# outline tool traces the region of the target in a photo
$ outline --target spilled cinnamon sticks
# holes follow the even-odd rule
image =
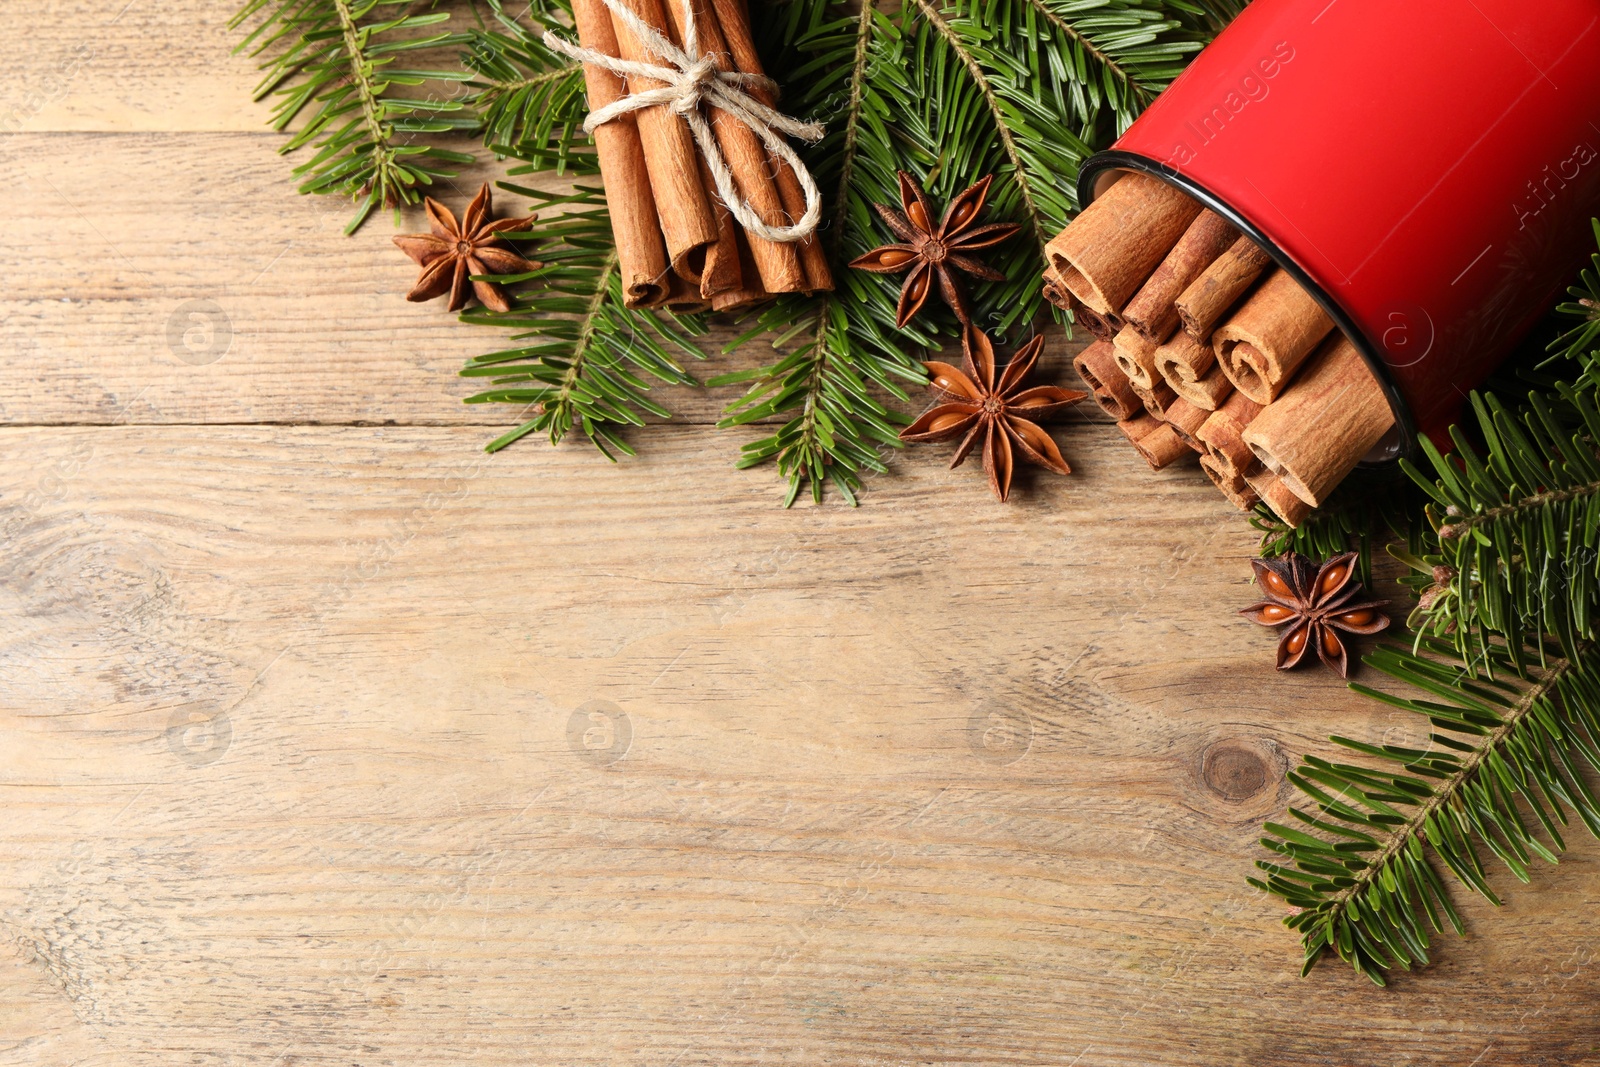
[[[1173,390],[1192,403],[1207,410],[1215,410],[1235,389],[1216,361],[1214,349],[1209,345],[1199,343],[1185,333],[1180,333],[1155,351],[1156,370]]]
[[[1131,419],[1118,422],[1117,427],[1153,470],[1159,471],[1183,458],[1190,457],[1194,454],[1177,434],[1170,425],[1147,413],[1141,413]]]
[[[679,310],[703,307],[725,310],[746,306],[783,292],[815,292],[833,288],[833,281],[815,233],[795,242],[776,241],[744,230],[717,194],[715,180],[683,117],[666,104],[656,104],[611,118],[594,128],[596,148],[614,232],[625,300],[628,307],[668,306]],[[689,19],[693,19],[699,54],[724,71],[762,77],[744,0],[612,0],[676,47],[683,48]],[[754,128],[708,103],[705,110],[728,173],[745,204],[767,228],[792,226],[805,211],[805,197],[793,168],[767,148]],[[664,61],[602,0],[573,0],[573,14],[580,47],[603,55],[660,67]],[[586,61],[583,68],[592,112],[629,97],[664,87],[662,81],[630,72],[624,77]],[[770,107],[773,97],[764,82],[750,81],[748,92]]]
[[[1202,471],[1224,496],[1243,510],[1264,504],[1289,526],[1299,525],[1392,429],[1395,417],[1381,386],[1354,344],[1341,333],[1320,303],[1266,252],[1219,215],[1149,174],[1125,173],[1047,246],[1046,294],[1098,339],[1073,361],[1079,375],[1137,452],[1157,471],[1198,453]]]
[[[1208,342],[1214,328],[1271,264],[1271,258],[1247,237],[1241,236],[1231,248],[1216,259],[1176,300],[1175,307],[1187,333],[1197,341]]]
[[[1074,366],[1079,376],[1089,389],[1095,402],[1109,415],[1118,422],[1134,418],[1143,408],[1142,402],[1115,359],[1113,347],[1109,341],[1099,340],[1075,356]]]

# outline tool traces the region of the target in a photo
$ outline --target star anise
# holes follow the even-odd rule
[[[966,292],[952,272],[952,267],[988,281],[1004,281],[1006,276],[968,255],[973,251],[989,248],[1014,235],[1021,227],[1007,223],[972,226],[983,208],[993,176],[986,176],[951,201],[937,226],[933,225],[934,209],[921,187],[907,173],[897,171],[903,213],[878,203],[874,207],[893,231],[905,242],[884,245],[849,263],[851,267],[878,273],[907,272],[897,306],[897,328],[903,328],[923,305],[936,282],[942,297],[964,325],[972,320]]]
[[[1007,500],[1013,471],[1013,443],[1029,461],[1065,476],[1071,472],[1052,438],[1034,420],[1051,416],[1086,398],[1087,394],[1054,386],[1019,387],[1038,360],[1044,337],[1036,336],[1016,352],[998,375],[992,341],[985,333],[969,323],[963,327],[964,372],[941,361],[925,362],[938,402],[898,435],[902,440],[916,442],[946,441],[964,434],[950,467],[959,466],[975,446],[982,442],[984,467],[997,499]]]
[[[1262,626],[1284,627],[1277,650],[1277,668],[1284,671],[1297,665],[1312,645],[1323,663],[1342,677],[1348,677],[1348,653],[1338,631],[1366,635],[1377,633],[1389,627],[1390,619],[1378,610],[1388,602],[1361,599],[1363,586],[1354,579],[1357,553],[1351,552],[1330,558],[1317,568],[1308,557],[1292,553],[1274,560],[1252,560],[1257,580],[1268,599],[1239,612]]]
[[[467,304],[470,275],[509,275],[535,270],[543,264],[526,259],[509,248],[501,232],[525,230],[537,216],[492,221],[492,195],[490,185],[486,182],[467,209],[459,225],[450,209],[430,197],[424,201],[432,233],[395,236],[394,243],[424,269],[407,299],[422,303],[449,292],[448,311],[455,312]],[[511,303],[501,285],[487,281],[470,281],[471,291],[485,307],[498,311],[510,311]]]

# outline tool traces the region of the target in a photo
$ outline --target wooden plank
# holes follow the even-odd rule
[[[1419,725],[1315,672],[1274,675],[1270,637],[1231,613],[1247,600],[1252,532],[1191,473],[1151,476],[1104,434],[1085,437],[1072,479],[1043,478],[1002,508],[974,470],[945,471],[935,449],[910,452],[873,485],[873,507],[777,509],[767,474],[729,475],[721,442],[701,426],[653,430],[648,454],[614,469],[576,447],[475,458],[476,428],[129,427],[0,429],[0,522],[6,531],[0,657],[0,911],[16,960],[0,967],[0,1063],[68,1062],[443,1063],[634,1063],[1576,1063],[1589,1053],[1599,981],[1587,944],[1600,849],[1576,833],[1572,858],[1497,911],[1466,901],[1472,940],[1440,939],[1435,967],[1385,993],[1334,965],[1303,981],[1275,904],[1244,886],[1261,820],[1282,810],[1284,764],[1334,731],[1406,743]]]
[[[390,423],[485,426],[485,441],[518,423],[516,407],[462,405],[483,383],[458,377],[466,359],[507,346],[506,331],[462,325],[437,302],[419,305],[404,301],[417,270],[392,244],[389,216],[379,216],[351,238],[341,234],[350,208],[342,199],[297,197],[271,140],[240,134],[111,135],[21,135],[10,140],[28,210],[12,219],[13,239],[0,246],[0,269],[10,281],[0,297],[0,331],[9,353],[8,374],[0,378],[0,420],[11,423]],[[696,390],[662,387],[661,399],[678,418],[691,423],[713,423],[743,389]],[[732,329],[722,324],[703,346],[712,357],[690,368],[700,378],[760,364],[771,352],[759,343],[721,356]],[[445,197],[460,208],[483,181],[503,173],[486,162],[463,175]],[[1052,327],[1050,360],[1062,381],[1072,378],[1069,343]],[[528,201],[503,195],[501,213],[523,210]],[[420,210],[409,210],[405,230],[426,230]],[[111,175],[152,176],[132,182]]]
[[[232,52],[244,35],[226,27],[238,4],[203,0],[54,0],[50,3],[18,6],[0,29],[0,45],[8,60],[8,80],[0,94],[0,131],[264,132],[271,104],[251,102],[259,77],[255,59]]]
[[[0,401],[7,422],[405,422],[514,424],[512,409],[467,408],[460,400],[479,386],[457,376],[466,358],[505,346],[505,331],[463,326],[438,303],[418,305],[405,302],[417,268],[394,247],[387,214],[351,237],[342,236],[351,205],[340,198],[297,196],[273,140],[242,134],[133,136],[72,134],[14,137],[29,208],[17,221],[17,239],[0,248],[0,261],[16,281],[0,299],[0,323],[17,354]],[[106,186],[110,174],[160,175],[160,179]],[[459,205],[477,186],[465,177],[447,198]],[[406,229],[427,229],[420,211],[410,211]],[[39,257],[39,247],[61,248],[63,254]],[[497,173],[485,166],[471,177],[481,180]],[[106,167],[83,167],[84,158],[99,158]]]

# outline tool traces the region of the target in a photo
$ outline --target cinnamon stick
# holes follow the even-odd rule
[[[1229,501],[1241,511],[1252,511],[1260,499],[1255,490],[1251,488],[1242,475],[1235,472],[1211,454],[1201,455],[1199,461],[1200,467],[1207,477]]]
[[[745,233],[728,214],[728,221],[732,223],[730,236],[719,242],[717,248],[719,252],[725,245],[736,250],[740,281],[737,286],[721,290],[710,297],[710,306],[713,311],[731,311],[765,301],[771,296],[760,284],[760,275]]]
[[[1261,406],[1243,394],[1235,392],[1214,412],[1205,421],[1195,435],[1196,439],[1206,446],[1208,452],[1235,474],[1241,474],[1256,461],[1253,453],[1243,439],[1245,430],[1261,410]]]
[[[1259,463],[1245,471],[1244,479],[1247,484],[1270,509],[1290,527],[1298,527],[1310,514],[1312,507],[1285,486],[1281,478]]]
[[[1061,283],[1059,276],[1050,271],[1046,270],[1043,276],[1042,295],[1046,301],[1061,310],[1070,312],[1072,308],[1070,294]]]
[[[686,279],[698,283],[704,271],[705,251],[718,240],[717,220],[700,176],[697,147],[685,121],[662,104],[634,111],[650,182],[665,241],[667,256],[674,269]],[[620,57],[633,62],[660,63],[660,59],[649,52],[620,19],[611,17]],[[659,0],[618,0],[664,38],[673,36]],[[631,74],[627,79],[630,95],[665,87],[661,81]]]
[[[765,73],[753,39],[746,0],[712,0],[712,5],[734,67],[742,73],[759,77]],[[797,243],[799,257],[805,276],[807,293],[832,290],[835,283],[816,232]],[[805,214],[805,195],[798,178],[791,167],[780,158],[770,157],[769,164],[776,181],[786,219],[785,225],[793,225]],[[763,104],[774,108],[777,103],[776,97],[758,82],[746,90]]]
[[[1181,440],[1195,452],[1203,454],[1207,452],[1207,447],[1199,441],[1196,435],[1211,413],[1186,399],[1179,396],[1165,406],[1163,418],[1174,430]]]
[[[1151,176],[1129,171],[1080,213],[1078,217],[1046,246],[1048,260],[1061,274],[1066,287],[1086,305],[1103,315],[1120,311],[1170,251],[1198,215],[1202,207],[1183,192]]]
[[[1073,361],[1075,369],[1101,409],[1118,421],[1130,419],[1142,411],[1142,403],[1116,361],[1112,345],[1101,339],[1078,354]]]
[[[1217,328],[1212,337],[1218,361],[1237,389],[1263,405],[1270,403],[1283,392],[1296,372],[1334,328],[1333,320],[1291,275],[1281,269],[1273,272],[1224,325]]]
[[[1155,351],[1156,371],[1178,395],[1206,410],[1215,410],[1226,397],[1234,392],[1233,386],[1216,362],[1214,348],[1198,343],[1186,333],[1179,333]]]
[[[1215,327],[1272,263],[1271,257],[1247,237],[1241,236],[1230,249],[1217,258],[1176,300],[1175,307],[1186,332],[1197,340],[1204,342],[1209,339]]]
[[[1263,465],[1278,475],[1286,488],[1315,508],[1394,427],[1394,414],[1374,375],[1353,344],[1340,333],[1327,343],[1280,398],[1264,408],[1244,432],[1243,439]]]
[[[1149,341],[1158,344],[1165,342],[1179,328],[1180,320],[1175,302],[1199,276],[1240,239],[1239,231],[1223,217],[1209,210],[1202,210],[1158,267],[1123,310],[1123,318]]]
[[[635,308],[662,304],[669,294],[666,279],[669,265],[647,170],[643,147],[634,116],[628,114],[596,128],[593,135],[615,242],[625,306]],[[573,0],[573,15],[581,46],[606,55],[620,55],[611,19],[601,0]],[[584,65],[589,110],[599,110],[628,94],[622,77],[593,64]]]
[[[1153,470],[1161,470],[1183,458],[1194,455],[1168,424],[1147,413],[1142,413],[1131,419],[1117,422],[1117,427]]]
[[[1106,341],[1112,341],[1124,324],[1118,315],[1102,315],[1087,306],[1067,289],[1059,273],[1051,271],[1047,273],[1047,278],[1053,276],[1056,284],[1066,294],[1075,324],[1082,324],[1093,336]]]
[[[1156,418],[1167,421],[1168,407],[1177,400],[1176,394],[1165,383],[1158,380],[1153,389],[1144,389],[1130,381],[1130,386],[1139,398],[1145,410]]]
[[[768,152],[755,131],[737,118],[713,106],[710,116],[713,132],[738,193],[762,221],[770,226],[787,225],[787,217],[773,176]],[[798,249],[792,243],[778,243],[747,232],[743,235],[762,288],[771,293],[797,292],[806,288],[806,277],[800,263]],[[674,31],[673,41],[681,46],[687,37],[686,13],[695,20],[701,54],[693,58],[710,58],[722,72],[733,70],[723,30],[706,0],[690,0],[687,13],[683,0],[669,0],[666,6]],[[703,172],[706,190],[715,189],[707,171]]]
[[[1152,343],[1130,325],[1122,327],[1113,340],[1117,362],[1132,383],[1139,388],[1149,390],[1162,380],[1156,368],[1156,345]]]
[[[666,278],[667,293],[662,304],[670,311],[680,314],[686,314],[704,311],[710,308],[709,302],[702,297],[699,284],[685,280],[675,272],[669,272]]]
[[[759,287],[759,277],[752,262],[747,277],[746,270],[747,252],[741,256],[740,238],[743,232],[725,204],[718,198],[712,198],[712,211],[716,222],[718,239],[705,248],[698,281],[701,297],[715,307],[718,299],[729,293],[741,294],[738,300],[753,287]],[[709,165],[703,157],[697,157],[696,164],[705,188],[713,188]]]

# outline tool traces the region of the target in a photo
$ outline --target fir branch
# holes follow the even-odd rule
[[[1515,651],[1541,633],[1554,635],[1568,656],[1579,642],[1593,638],[1600,590],[1600,402],[1594,387],[1562,386],[1556,391],[1561,411],[1544,396],[1532,393],[1523,412],[1513,412],[1494,397],[1473,396],[1472,407],[1486,446],[1480,455],[1459,426],[1452,429],[1454,452],[1447,457],[1425,439],[1422,446],[1435,475],[1431,478],[1408,464],[1406,468],[1429,495],[1438,536],[1428,566],[1445,568],[1454,578],[1446,594],[1435,599],[1426,615],[1431,633],[1452,634],[1464,659],[1481,651],[1488,634],[1503,635]]]
[[[345,230],[352,233],[380,206],[396,208],[419,200],[418,188],[455,175],[441,165],[470,162],[473,157],[416,139],[472,128],[475,123],[459,102],[435,92],[425,99],[397,96],[395,89],[467,80],[466,72],[396,68],[395,61],[416,52],[462,41],[448,32],[418,33],[448,20],[448,13],[401,14],[385,19],[374,17],[380,10],[409,7],[409,0],[249,0],[229,22],[232,29],[266,13],[235,50],[266,57],[261,64],[265,74],[254,97],[278,96],[270,125],[284,132],[309,108],[312,116],[279,150],[287,155],[309,144],[316,148],[312,158],[295,169],[302,193],[342,193],[357,202],[357,212]]]
[[[821,502],[824,484],[832,483],[848,503],[856,504],[862,470],[885,471],[878,448],[900,448],[896,427],[909,421],[872,396],[873,387],[904,403],[910,401],[900,382],[925,382],[925,371],[903,349],[894,328],[894,298],[878,278],[841,270],[838,259],[864,253],[875,217],[869,208],[872,200],[893,203],[898,153],[891,147],[891,117],[911,110],[914,91],[907,81],[906,41],[898,26],[868,1],[859,13],[840,15],[831,0],[787,0],[762,43],[775,79],[794,88],[785,105],[795,114],[825,118],[830,132],[818,145],[802,148],[803,158],[821,186],[832,189],[839,209],[825,243],[833,252],[836,291],[811,297],[786,296],[754,315],[754,327],[728,347],[733,349],[761,338],[779,353],[774,361],[756,369],[712,378],[708,386],[746,385],[746,393],[727,407],[719,428],[740,427],[787,415],[775,433],[743,445],[737,466],[743,469],[772,460],[787,483],[786,507],[809,485],[812,501]]]
[[[1092,39],[1075,25],[1064,15],[1042,0],[1029,0],[1030,6],[1053,27],[1085,55],[1092,63],[1101,67],[1130,93],[1134,95],[1139,104],[1147,104],[1160,92],[1154,86],[1141,83],[1120,63],[1096,47]]]
[[[1561,359],[1574,361],[1583,367],[1585,383],[1600,384],[1600,354],[1596,347],[1600,340],[1600,252],[1591,256],[1591,266],[1581,272],[1577,281],[1567,292],[1571,299],[1557,306],[1557,315],[1578,320],[1550,344],[1551,362]],[[1600,244],[1600,219],[1592,219],[1591,224],[1597,244]]]
[[[1047,231],[1047,223],[1030,190],[1026,167],[993,85],[973,52],[964,46],[963,39],[928,0],[912,0],[913,4],[927,22],[949,47],[969,73],[992,117],[996,135],[1007,159],[1041,255],[1044,247],[1054,234]]]
[[[845,127],[841,149],[841,163],[833,217],[842,219],[847,215],[855,161],[868,59],[876,10],[876,0],[863,0],[857,20],[854,42],[853,57],[849,78],[849,96],[844,108]],[[829,250],[837,256],[839,241],[844,231],[843,227],[837,226],[832,229]]]
[[[937,0],[991,78],[997,97],[1008,104],[1007,125],[1023,126],[1031,136],[1016,140],[1040,158],[1031,165],[1042,183],[1051,171],[1040,168],[1047,150],[1034,136],[1049,144],[1065,132],[1074,135],[1082,154],[1057,176],[1075,179],[1077,162],[1124,130],[1225,23],[1180,0]]]
[[[849,504],[856,505],[861,470],[887,471],[876,446],[900,447],[895,428],[908,422],[872,397],[862,371],[872,372],[878,368],[855,363],[858,356],[846,333],[847,313],[831,298],[818,301],[807,313],[800,299],[783,300],[760,315],[752,334],[776,335],[775,348],[800,335],[804,340],[776,364],[712,379],[707,385],[716,386],[754,382],[745,396],[730,406],[718,427],[742,426],[798,409],[798,413],[770,436],[744,445],[737,466],[741,470],[775,458],[780,474],[788,480],[785,507],[793,505],[802,487],[809,484],[813,500],[820,503],[824,484],[831,482]],[[875,383],[904,399],[898,387],[880,377]],[[795,323],[796,312],[805,315]]]
[[[550,221],[537,224],[528,232],[541,241],[538,254],[545,266],[529,275],[495,280],[506,282],[537,282],[539,286],[519,292],[517,303],[508,313],[479,309],[463,314],[464,321],[510,329],[515,346],[472,359],[460,373],[465,377],[493,379],[493,388],[466,398],[467,403],[508,403],[532,408],[531,418],[485,447],[492,453],[535,431],[547,433],[554,446],[576,425],[607,458],[637,453],[618,431],[626,427],[645,425],[645,417],[670,418],[670,412],[650,398],[648,377],[670,384],[695,385],[680,363],[681,356],[701,357],[692,337],[705,331],[700,317],[626,309],[609,218],[601,190],[581,186],[564,197],[501,182],[502,188],[543,201],[543,207],[567,209]]]
[[[1495,524],[1500,520],[1523,515],[1529,512],[1541,512],[1554,505],[1564,504],[1590,497],[1600,492],[1600,481],[1593,481],[1553,491],[1537,492],[1506,504],[1451,522],[1440,528],[1439,533],[1442,538],[1451,539],[1464,537],[1478,527]]]
[[[1496,643],[1486,651],[1487,665],[1517,682],[1478,679],[1448,657],[1452,646],[1429,639],[1419,652],[1387,648],[1366,659],[1369,664],[1421,691],[1422,698],[1402,698],[1357,685],[1352,689],[1428,718],[1434,727],[1429,749],[1372,745],[1337,737],[1334,742],[1381,764],[1345,764],[1308,756],[1289,777],[1314,811],[1291,806],[1288,813],[1302,828],[1268,822],[1262,845],[1283,859],[1256,863],[1266,877],[1249,879],[1254,886],[1283,899],[1296,910],[1284,922],[1302,935],[1307,971],[1330,949],[1377,984],[1386,984],[1385,969],[1427,964],[1431,930],[1442,932],[1441,915],[1461,934],[1464,926],[1432,861],[1442,862],[1461,883],[1498,905],[1477,850],[1487,848],[1521,881],[1527,882],[1533,855],[1554,863],[1565,845],[1559,830],[1574,812],[1591,832],[1600,837],[1600,808],[1580,767],[1600,768],[1600,726],[1594,697],[1600,693],[1600,652],[1587,642],[1569,659],[1553,659],[1536,677],[1519,672],[1515,663],[1525,658]],[[1531,811],[1544,837],[1529,828],[1521,811]]]
[[[486,146],[501,156],[514,156],[528,165],[520,171],[551,170],[557,173],[594,173],[599,167],[591,142],[581,129],[588,112],[583,67],[546,48],[541,38],[546,29],[568,32],[571,19],[570,0],[536,0],[521,7],[526,23],[504,12],[501,0],[487,0],[501,30],[475,32],[461,61],[477,76],[468,86],[475,92],[468,103],[481,115],[481,135]]]

